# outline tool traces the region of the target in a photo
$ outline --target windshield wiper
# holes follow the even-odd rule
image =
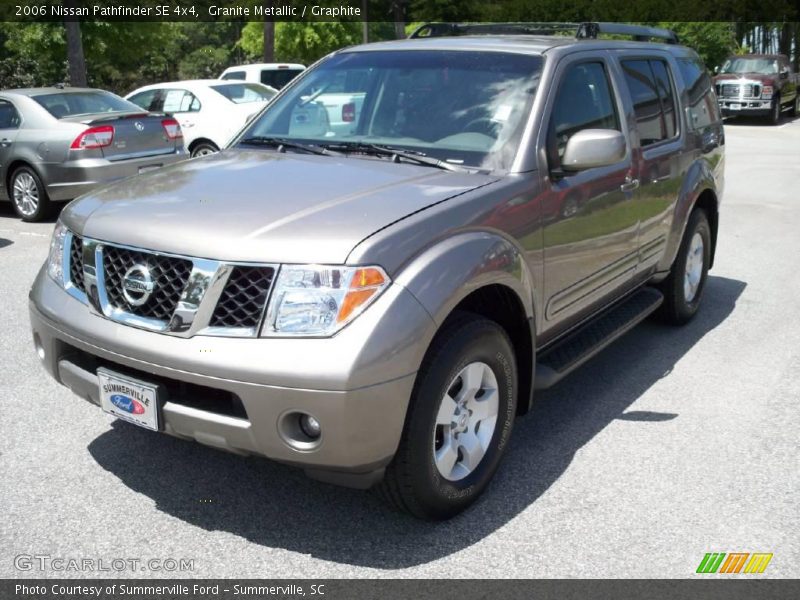
[[[339,154],[324,147],[310,144],[306,144],[278,137],[256,136],[241,139],[238,143],[240,144],[268,146],[275,147],[277,151],[283,153],[286,149],[290,149],[304,151],[312,154],[333,156]]]
[[[395,163],[402,159],[421,165],[428,166],[450,171],[459,172],[471,172],[469,168],[437,159],[418,152],[396,148],[391,146],[360,142],[334,142],[323,144],[324,148],[347,153],[361,153],[376,156],[389,156]]]

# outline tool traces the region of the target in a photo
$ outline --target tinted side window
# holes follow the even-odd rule
[[[720,118],[717,101],[712,89],[711,78],[698,59],[678,59],[678,67],[685,84],[688,97],[688,112],[689,128],[698,129],[708,126],[711,122],[717,122]]]
[[[619,131],[620,127],[613,97],[604,65],[599,62],[588,62],[570,66],[563,74],[556,97],[548,138],[548,156],[552,168],[558,168],[569,138],[579,131],[586,129],[611,129]]]
[[[650,64],[658,91],[662,107],[663,117],[663,123],[667,139],[674,137],[677,133],[677,117],[676,107],[671,80],[668,69],[668,65],[663,61],[659,60],[652,60]]]
[[[276,89],[280,89],[288,83],[295,77],[302,72],[302,70],[292,69],[266,70],[267,69],[261,71],[260,79],[262,83]]]
[[[639,134],[641,145],[645,146],[657,143],[667,138],[662,121],[662,111],[657,86],[648,60],[631,60],[621,62],[625,78],[634,106],[635,118]]]
[[[0,129],[17,129],[21,122],[19,114],[14,106],[9,102],[5,100],[0,100]]]
[[[233,71],[225,74],[221,79],[228,80],[246,80],[246,75],[244,71]]]

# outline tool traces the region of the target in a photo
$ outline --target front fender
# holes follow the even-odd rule
[[[412,260],[394,280],[415,296],[437,324],[441,325],[457,305],[471,293],[485,286],[498,284],[508,287],[517,295],[529,320],[534,319],[534,295],[535,283],[520,248],[510,240],[495,233],[484,231],[466,231],[441,241],[424,251]]]

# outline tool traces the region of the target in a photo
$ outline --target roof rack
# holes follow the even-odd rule
[[[630,36],[636,41],[662,40],[671,44],[678,44],[678,37],[674,31],[646,26],[614,23],[585,22],[581,23],[545,22],[483,23],[447,23],[436,22],[422,24],[408,36],[412,39],[430,37],[443,37],[469,35],[552,35],[562,33],[575,32],[576,39],[596,39],[601,34]]]

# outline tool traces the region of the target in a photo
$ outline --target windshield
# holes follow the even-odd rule
[[[543,61],[541,57],[508,53],[459,51],[366,51],[337,54],[308,72],[285,94],[277,99],[245,132],[242,137],[275,137],[318,145],[374,144],[412,151],[452,164],[494,169],[507,169],[515,155],[538,84]]]
[[[259,84],[247,83],[231,83],[209,86],[215,91],[221,94],[229,100],[237,104],[257,102],[265,102],[271,100],[277,92]]]
[[[44,108],[56,119],[87,114],[141,111],[140,107],[113,94],[102,91],[87,91],[85,92],[72,92],[56,93],[33,96],[34,100]]]
[[[724,74],[731,73],[755,73],[769,75],[778,73],[778,60],[770,58],[749,58],[742,57],[727,60],[719,72]]]

